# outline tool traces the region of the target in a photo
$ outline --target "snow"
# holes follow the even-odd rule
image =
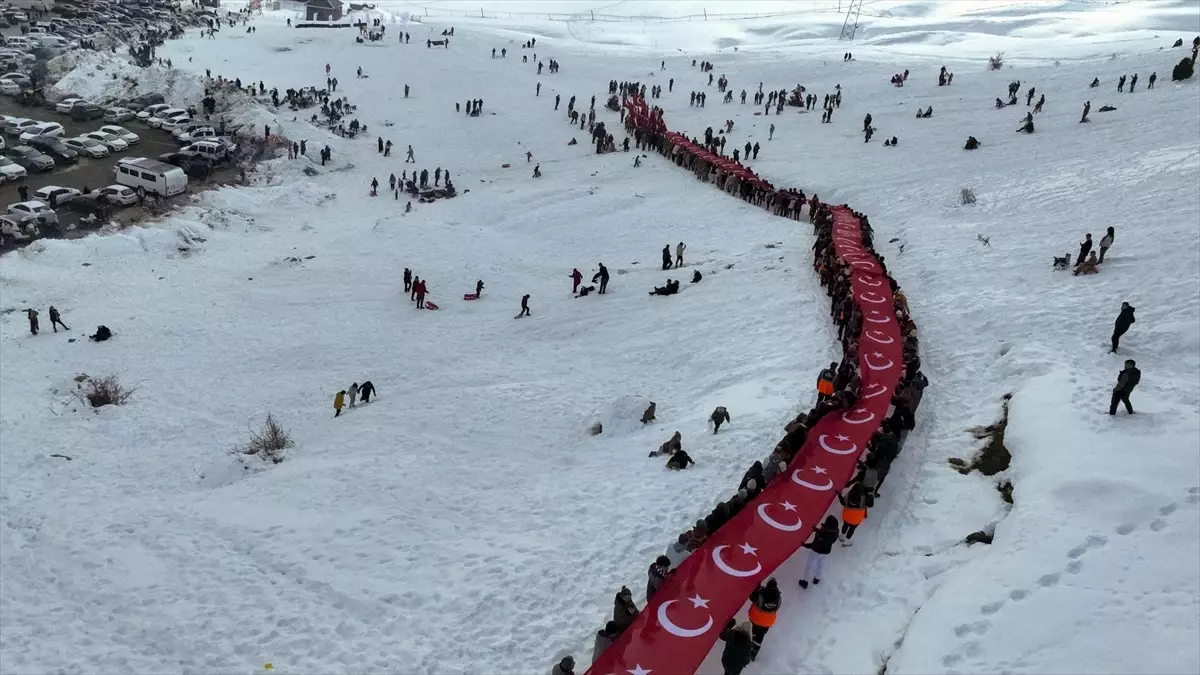
[[[177,69],[136,71],[103,54],[79,61],[58,88],[88,96],[163,91],[188,104],[203,96],[203,71],[284,88],[323,83],[326,62],[372,133],[346,141],[240,99],[236,113],[334,151],[334,162],[305,177],[306,160],[267,162],[254,185],[209,192],[163,222],[77,241],[45,241],[0,259],[0,671],[176,672],[343,672],[540,672],[568,652],[584,667],[620,584],[642,593],[647,565],[779,440],[782,422],[810,405],[815,374],[837,354],[824,296],[811,272],[811,230],[729,198],[654,155],[635,170],[628,154],[598,156],[553,106],[554,94],[603,103],[608,80],[677,81],[659,102],[672,129],[694,134],[733,118],[730,143],[762,142],[756,173],[865,212],[919,325],[927,389],[914,430],[853,546],[836,551],[819,588],[796,588],[802,553],[779,569],[784,609],[750,672],[968,672],[1198,672],[1194,638],[1200,627],[1200,255],[1193,242],[1200,217],[1197,82],[1170,83],[1169,74],[1200,25],[1188,3],[872,3],[854,44],[836,41],[843,17],[830,11],[742,21],[565,22],[515,14],[530,11],[688,15],[696,3],[556,3],[491,2],[508,20],[437,16],[460,5],[437,2],[410,44],[355,45],[352,31],[287,29],[283,11],[257,19],[258,32],[170,42],[160,51]],[[828,126],[814,112],[755,118],[751,106],[688,107],[687,91],[708,88],[690,59],[711,59],[735,90],[805,85],[821,97],[840,83],[845,101]],[[403,169],[403,147],[413,144],[419,168],[450,168],[460,197],[404,211],[388,194],[367,198],[369,179]],[[997,476],[959,475],[946,464],[981,445],[966,430],[995,422],[1009,393],[1011,469]],[[244,469],[226,453],[271,411],[298,440],[284,464]],[[83,410],[69,396],[76,374],[116,375],[139,390],[125,407]],[[1052,272],[1050,260],[1112,224],[1118,235],[1099,276]],[[990,108],[1014,78],[1048,97],[1033,137],[1012,133],[1025,111]],[[1105,415],[1109,391],[1126,357],[1143,370],[1133,417]],[[697,467],[670,474],[646,454],[678,430]],[[30,336],[21,309],[58,306],[72,333]],[[439,312],[414,310],[399,287],[404,266],[427,278]],[[371,378],[380,398],[332,419],[333,393]],[[571,268],[590,278],[600,261],[613,273],[608,296],[570,297]],[[1139,309],[1118,355],[1107,354],[1108,335],[1122,300]],[[563,72],[537,78],[519,43],[536,34],[539,58],[557,57]],[[688,243],[687,268],[659,271],[661,246]],[[769,3],[711,3],[709,13],[778,13]],[[734,421],[713,437],[705,421],[716,404],[728,407]],[[448,51],[415,44],[453,24],[457,33]],[[678,297],[643,295],[670,276],[685,282]],[[455,100],[484,99],[482,118],[452,114]],[[116,336],[102,345],[77,340],[103,322]],[[1003,50],[1013,68],[987,73],[984,56]],[[1117,76],[1141,73],[1137,93],[1115,93]],[[995,531],[991,546],[959,543],[975,530]],[[879,132],[864,145],[860,121],[869,111]],[[374,152],[378,134],[397,143],[391,159]],[[487,284],[480,301],[460,301],[478,278]],[[646,400],[657,401],[657,422],[639,424]],[[951,88],[935,86],[943,62],[956,74]],[[380,11],[419,14],[411,4],[382,2]],[[913,74],[901,90],[886,81],[907,67]],[[995,488],[1004,479],[1014,484],[1011,508]],[[974,188],[978,203],[959,206],[960,188]],[[513,321],[525,292],[534,316]],[[1083,101],[1092,100],[1091,124],[1077,124]],[[617,115],[596,108],[614,134]],[[700,672],[721,672],[715,653]],[[544,175],[533,181],[528,149]],[[964,153],[968,134],[985,145]]]

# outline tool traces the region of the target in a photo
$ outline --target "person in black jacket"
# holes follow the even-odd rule
[[[359,389],[359,394],[363,404],[369,403],[369,401],[371,396],[375,395],[375,389],[372,383],[368,380],[361,385]]]
[[[1129,397],[1133,390],[1140,381],[1140,370],[1136,368],[1135,360],[1125,360],[1125,368],[1119,373],[1117,383],[1113,390],[1110,406],[1109,415],[1116,415],[1118,403],[1123,403],[1128,413],[1132,415],[1134,412]]]
[[[781,595],[775,578],[769,578],[765,585],[760,584],[750,595],[751,606],[749,612],[749,618],[751,623],[752,643],[751,659],[755,660],[761,647],[763,639],[775,622],[777,613],[781,605]]]
[[[1120,338],[1127,332],[1130,327],[1136,320],[1134,316],[1135,308],[1123,301],[1119,315],[1115,322],[1113,333],[1111,339],[1111,348],[1110,353],[1116,353],[1118,349]]]
[[[676,470],[682,470],[688,468],[688,466],[695,464],[694,460],[683,450],[679,450],[671,455],[666,464],[666,468]]]
[[[615,623],[618,634],[628,628],[634,621],[640,612],[636,605],[633,601],[631,592],[629,588],[622,586],[620,590],[616,595],[614,601],[614,614],[613,623]]]
[[[599,282],[599,287],[598,294],[605,294],[608,281],[609,281],[609,272],[603,263],[599,263],[599,270],[593,277],[592,282],[594,283]]]
[[[672,268],[673,262],[669,244],[664,246],[662,253],[662,270],[668,270]]]
[[[619,637],[620,633],[615,622],[609,621],[604,628],[598,632],[595,638],[592,661],[594,662],[599,659],[600,655]]]
[[[720,639],[727,643],[722,653],[721,662],[724,669],[724,675],[740,675],[745,668],[752,661],[753,647],[749,623],[736,624],[734,620],[730,619],[725,629],[720,635]]]
[[[832,549],[833,543],[838,540],[839,532],[839,523],[835,516],[829,515],[803,546],[810,550],[806,563],[804,575],[798,582],[801,588],[807,589],[809,585],[810,576],[813,584],[819,584],[819,577],[823,569],[827,557]]]

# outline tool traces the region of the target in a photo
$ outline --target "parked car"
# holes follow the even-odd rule
[[[162,94],[154,93],[147,93],[131,99],[118,101],[116,105],[120,107],[128,108],[136,113],[150,106],[165,103],[165,98]]]
[[[0,238],[4,239],[6,244],[8,239],[22,241],[33,239],[40,236],[39,224],[42,219],[37,216],[24,216],[8,213],[0,217]]]
[[[47,204],[56,206],[66,202],[81,194],[79,189],[50,185],[38,189],[33,194],[34,200]]]
[[[0,80],[0,94],[7,96],[15,96],[20,93],[22,86],[17,82],[10,80]]]
[[[177,141],[184,145],[203,140],[214,140],[218,135],[217,131],[210,126],[202,126],[191,130],[191,131],[176,135]]]
[[[70,114],[71,118],[78,121],[87,121],[104,118],[104,110],[99,106],[89,102],[77,102],[71,109]]]
[[[41,201],[33,200],[15,203],[8,205],[7,212],[18,217],[39,216],[45,218],[50,222],[57,223],[57,217],[54,210]]]
[[[27,145],[17,145],[4,150],[4,156],[31,172],[36,171],[48,171],[54,168],[55,163],[52,158]]]
[[[131,146],[139,143],[141,139],[139,135],[122,126],[116,125],[104,125],[98,130],[119,137]]]
[[[180,116],[167,118],[162,121],[161,128],[165,131],[172,132],[181,126],[185,126],[192,123],[191,117],[186,114]]]
[[[64,139],[64,144],[81,155],[97,158],[109,156],[110,152],[105,145],[93,139],[81,137]]]
[[[109,207],[105,198],[95,191],[90,193],[76,196],[63,204],[62,209],[70,212],[86,214],[101,214],[107,211]]]
[[[70,98],[65,98],[55,104],[55,111],[61,113],[69,113],[76,102],[84,100],[82,98],[74,97],[68,97]]]
[[[26,129],[20,136],[20,140],[26,143],[36,137],[56,138],[64,135],[65,130],[61,124],[56,122],[44,122]]]
[[[73,164],[79,161],[79,154],[75,151],[63,143],[62,139],[58,138],[45,138],[39,137],[30,141],[29,145],[39,151],[49,156],[55,161],[56,165]]]
[[[25,74],[17,72],[11,72],[0,75],[0,81],[11,81],[15,82],[21,86],[29,86],[31,83],[30,77]]]
[[[148,123],[150,119],[156,114],[171,107],[167,104],[163,103],[158,103],[149,105],[140,110],[136,115],[136,118],[140,121]]]
[[[5,157],[0,157],[0,183],[6,183],[18,181],[27,177],[27,172],[25,168],[9,159]]]
[[[188,116],[187,110],[178,108],[165,107],[155,112],[147,121],[150,126],[156,128],[161,128],[166,121],[173,119],[177,119]]]
[[[103,115],[104,121],[114,123],[124,122],[135,118],[135,112],[129,108],[121,107],[109,107],[104,110]]]
[[[130,205],[136,203],[138,199],[136,192],[131,188],[124,185],[115,184],[97,190],[96,193],[103,196],[105,200],[110,203],[122,205]]]
[[[213,163],[220,163],[229,159],[229,152],[224,144],[214,141],[197,141],[180,149],[180,153],[186,155],[196,157],[201,157]]]
[[[100,131],[94,131],[83,134],[81,138],[89,138],[98,141],[106,146],[112,152],[120,152],[129,148],[128,143],[116,135]]]
[[[32,127],[42,123],[38,121],[26,118],[12,117],[5,123],[4,133],[11,136],[18,136]]]

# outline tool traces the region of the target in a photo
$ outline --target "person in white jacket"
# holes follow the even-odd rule
[[[359,391],[359,386],[357,383],[353,383],[347,391],[348,396],[349,400],[349,407],[354,408],[355,404]]]
[[[689,556],[691,552],[687,550],[686,546],[688,539],[688,533],[679,534],[677,541],[671,544],[666,551],[666,556],[669,562],[669,569],[674,570]]]
[[[683,259],[683,255],[686,248],[685,244],[683,242],[679,242],[676,247],[676,253],[675,268],[682,267],[684,263]]]
[[[1100,248],[1100,253],[1098,263],[1103,263],[1106,251],[1113,245],[1115,238],[1115,228],[1111,226],[1107,228],[1105,236],[1101,239],[1099,244]]]

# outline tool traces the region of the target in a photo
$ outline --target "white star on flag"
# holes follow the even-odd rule
[[[864,408],[859,407],[854,410],[854,412],[858,413],[862,413],[867,412]],[[848,440],[848,436],[847,438],[844,438],[844,440]],[[838,437],[841,438],[843,437]]]
[[[884,355],[881,353],[877,351],[876,351],[871,354],[877,357],[882,358]]]
[[[838,440],[845,442],[851,440],[848,436],[840,434],[834,437]],[[861,408],[855,411],[858,412],[865,412]]]
[[[645,669],[640,666],[640,664],[636,664],[634,669],[630,669],[625,671],[631,675],[648,675],[653,671],[650,669]]]
[[[815,474],[822,475],[826,474],[827,472],[825,468],[818,466],[816,466],[811,469]]]
[[[740,546],[745,554],[756,555],[757,549],[753,547],[747,543]]]
[[[693,608],[708,608],[708,604],[709,600],[701,598],[697,593],[696,595],[688,599],[693,604]]]
[[[797,507],[789,502],[784,501],[782,505],[786,511],[796,511]]]

